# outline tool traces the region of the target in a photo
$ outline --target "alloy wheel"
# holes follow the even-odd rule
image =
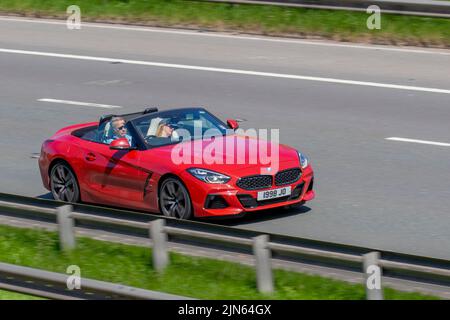
[[[190,198],[188,192],[182,183],[178,180],[173,178],[169,178],[162,183],[160,194],[160,207],[162,212],[165,216],[172,217],[179,219],[189,219],[191,216],[191,207]]]
[[[79,197],[79,190],[77,182],[75,176],[72,171],[67,165],[63,164],[57,164],[52,168],[51,173],[51,191],[55,200],[70,202],[77,202]]]

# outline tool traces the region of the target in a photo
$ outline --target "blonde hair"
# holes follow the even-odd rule
[[[164,127],[166,124],[164,123],[160,123],[162,124],[159,124],[157,129],[156,132],[156,137],[161,137],[163,132]]]

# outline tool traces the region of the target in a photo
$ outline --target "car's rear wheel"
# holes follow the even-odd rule
[[[169,177],[162,182],[160,189],[159,198],[159,202],[161,211],[165,216],[180,219],[190,219],[192,216],[192,207],[190,198],[189,193],[187,189],[179,179],[173,177]]]
[[[78,183],[74,173],[70,167],[70,166],[65,163],[61,162],[53,166],[52,170],[51,168],[50,179],[51,191],[55,200],[70,202],[74,203],[79,201],[80,195]]]

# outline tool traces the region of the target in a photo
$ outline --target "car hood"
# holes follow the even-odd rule
[[[177,170],[184,170],[191,167],[205,168],[227,174],[236,175],[243,175],[260,174],[267,170],[267,174],[272,174],[279,170],[295,167],[299,167],[299,161],[297,152],[295,149],[288,146],[246,136],[235,135],[219,136],[211,139],[187,141],[179,143],[155,148],[148,150],[149,156],[148,158],[154,165],[155,161],[168,165],[176,166]]]

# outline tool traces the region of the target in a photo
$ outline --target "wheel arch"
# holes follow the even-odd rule
[[[172,173],[165,173],[159,178],[157,187],[158,199],[159,200],[161,186],[163,182],[169,178],[175,178],[179,180],[185,185],[181,178],[176,175]]]

